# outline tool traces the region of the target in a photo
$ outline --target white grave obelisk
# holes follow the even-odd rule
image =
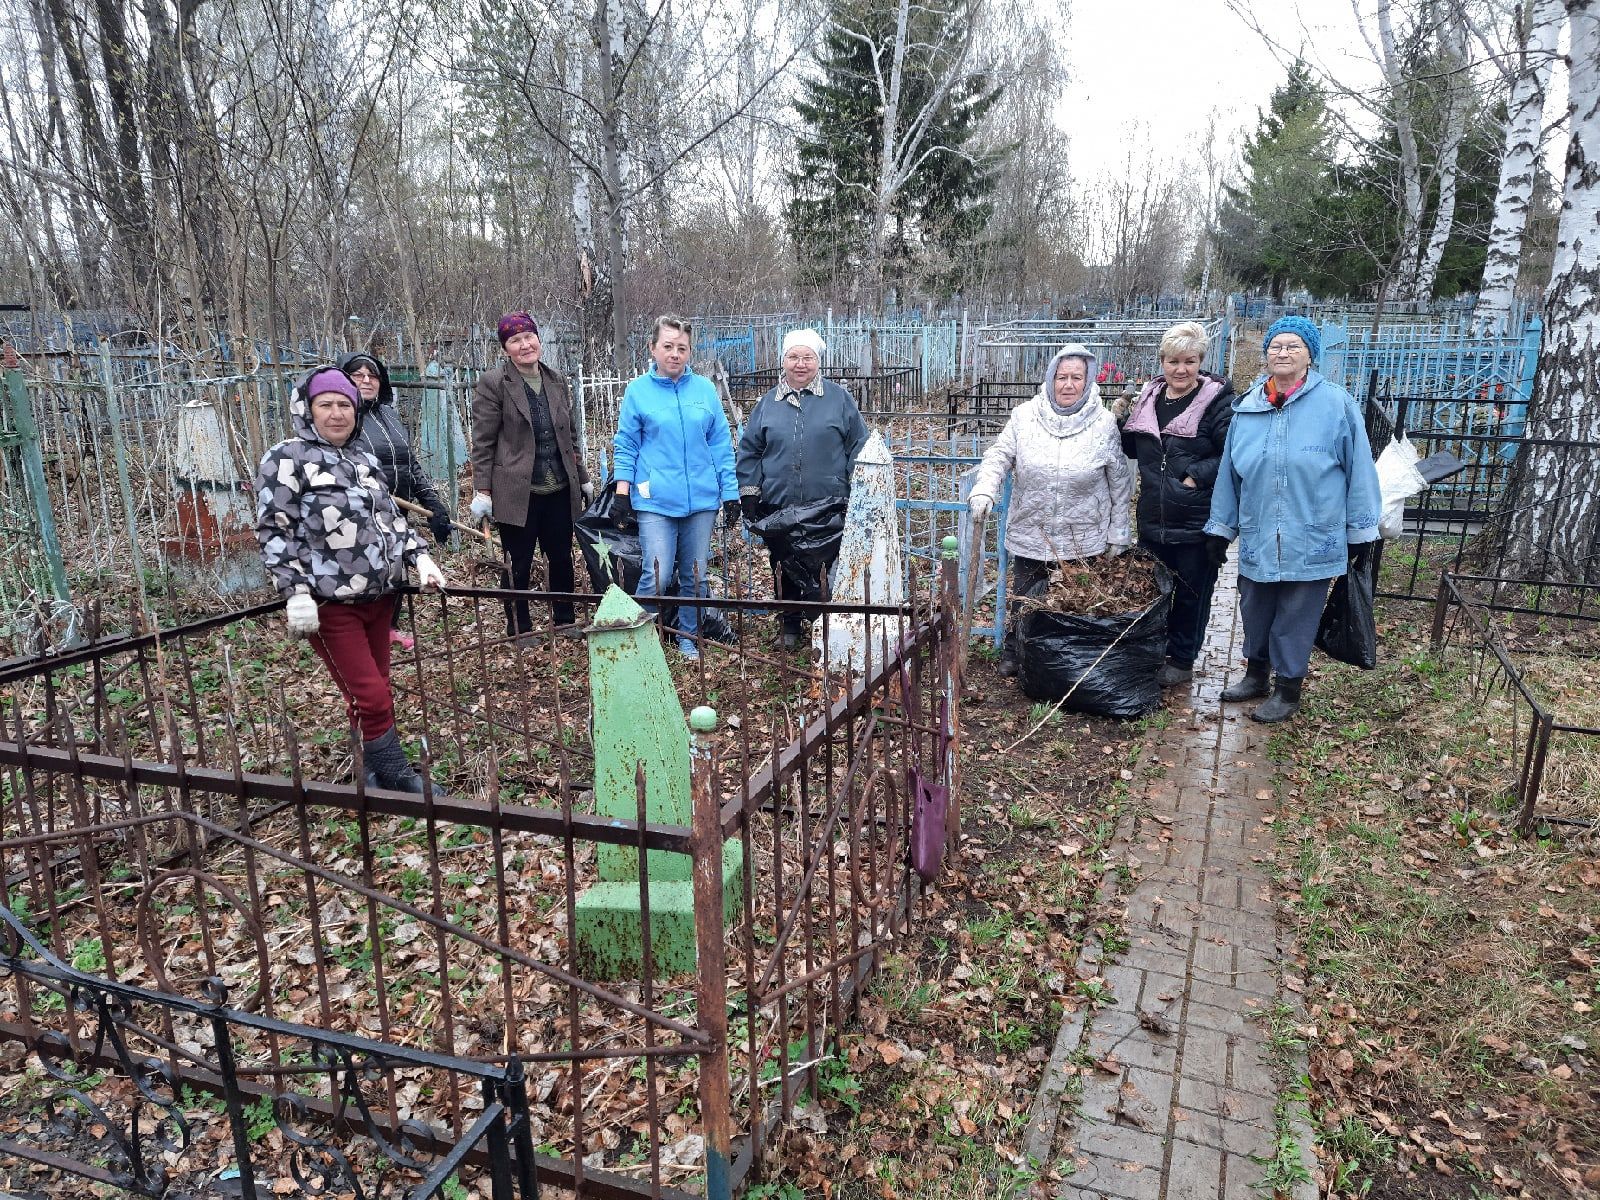
[[[873,432],[855,461],[839,556],[833,570],[831,595],[834,602],[898,605],[905,599],[900,531],[896,514],[893,459],[880,433]],[[829,617],[825,645],[822,621],[813,625],[813,643],[832,670],[864,671],[869,657],[874,668],[897,653],[898,621],[895,617],[854,615]]]

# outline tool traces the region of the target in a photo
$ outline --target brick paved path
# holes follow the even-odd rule
[[[1037,1120],[1031,1138],[1051,1147],[1054,1169],[1066,1179],[1057,1195],[1074,1200],[1104,1197],[1134,1200],[1261,1200],[1262,1159],[1272,1153],[1276,1086],[1266,1055],[1267,1023],[1258,1017],[1274,1005],[1277,963],[1282,952],[1271,882],[1272,830],[1262,823],[1272,808],[1272,771],[1263,754],[1268,730],[1244,716],[1250,705],[1219,705],[1220,690],[1243,670],[1238,644],[1236,587],[1231,562],[1220,581],[1188,708],[1175,703],[1166,729],[1150,732],[1146,766],[1159,759],[1165,771],[1134,784],[1135,819],[1124,824],[1125,852],[1138,862],[1133,890],[1123,896],[1128,950],[1099,962],[1092,948],[1078,965],[1079,976],[1101,975],[1117,1000],[1063,1029],[1057,1059],[1082,1050],[1099,1065],[1084,1072],[1076,1114],[1064,1105],[1053,1137]]]

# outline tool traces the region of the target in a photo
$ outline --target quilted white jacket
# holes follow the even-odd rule
[[[1064,417],[1040,394],[1016,407],[994,444],[986,450],[971,493],[995,500],[1001,495],[1007,473],[1013,476],[1005,540],[1009,553],[1046,561],[1086,558],[1101,553],[1110,545],[1131,545],[1131,503],[1133,482],[1114,416],[1091,394],[1079,411]]]

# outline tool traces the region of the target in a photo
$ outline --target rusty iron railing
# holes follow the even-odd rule
[[[517,1169],[530,1196],[538,1181],[596,1196],[729,1195],[758,1171],[766,1144],[806,1091],[814,1096],[864,983],[911,928],[921,885],[909,867],[909,768],[948,782],[956,642],[954,562],[945,563],[933,591],[917,580],[906,606],[762,603],[762,613],[794,608],[823,626],[849,613],[871,613],[895,625],[897,653],[846,676],[772,649],[772,621],[734,599],[702,602],[724,611],[737,640],[677,669],[679,697],[720,707],[722,729],[696,738],[691,827],[646,822],[643,773],[636,821],[595,813],[583,649],[555,635],[547,613],[558,599],[590,607],[597,597],[525,593],[544,619],[535,637],[504,641],[500,591],[469,588],[405,597],[405,622],[418,639],[393,670],[401,728],[418,746],[424,795],[368,789],[339,699],[307,648],[283,639],[275,603],[161,632],[116,637],[0,668],[0,851],[6,882],[0,1032],[48,1058],[60,1094],[137,1136],[152,1101],[107,1080],[161,1080],[160,1096],[215,1093],[236,1130],[239,1105],[255,1106],[257,1139],[235,1147],[236,1168],[260,1177],[286,1159],[308,1170],[388,1173],[391,1186],[439,1190],[453,1171]],[[575,905],[604,843],[694,856],[699,970],[671,978],[656,971],[647,948],[639,978],[589,979],[573,938]],[[136,1136],[97,1150],[148,1195],[166,1188]],[[738,917],[725,922],[717,867],[729,837],[744,849]],[[45,1147],[40,1162],[93,1177],[94,1162]],[[31,1153],[14,1139],[0,1153]]]
[[[1504,701],[1511,728],[1508,741],[1515,775],[1514,796],[1519,834],[1530,837],[1540,823],[1593,827],[1593,819],[1539,811],[1539,800],[1556,737],[1570,743],[1581,740],[1599,746],[1600,728],[1564,721],[1539,696],[1526,677],[1523,668],[1510,653],[1492,615],[1499,610],[1484,602],[1474,591],[1474,584],[1491,585],[1497,595],[1504,580],[1480,580],[1445,570],[1440,576],[1431,629],[1431,649],[1437,655],[1464,633],[1474,656],[1473,685],[1484,700],[1495,694]],[[1584,619],[1585,627],[1593,629],[1589,619]],[[1553,587],[1541,582],[1541,589]]]

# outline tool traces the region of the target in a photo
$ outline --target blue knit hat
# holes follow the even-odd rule
[[[1288,333],[1301,339],[1309,351],[1311,362],[1316,362],[1320,357],[1320,336],[1316,325],[1306,317],[1291,315],[1281,317],[1269,327],[1263,341],[1263,350],[1270,346],[1275,336],[1280,333]]]

